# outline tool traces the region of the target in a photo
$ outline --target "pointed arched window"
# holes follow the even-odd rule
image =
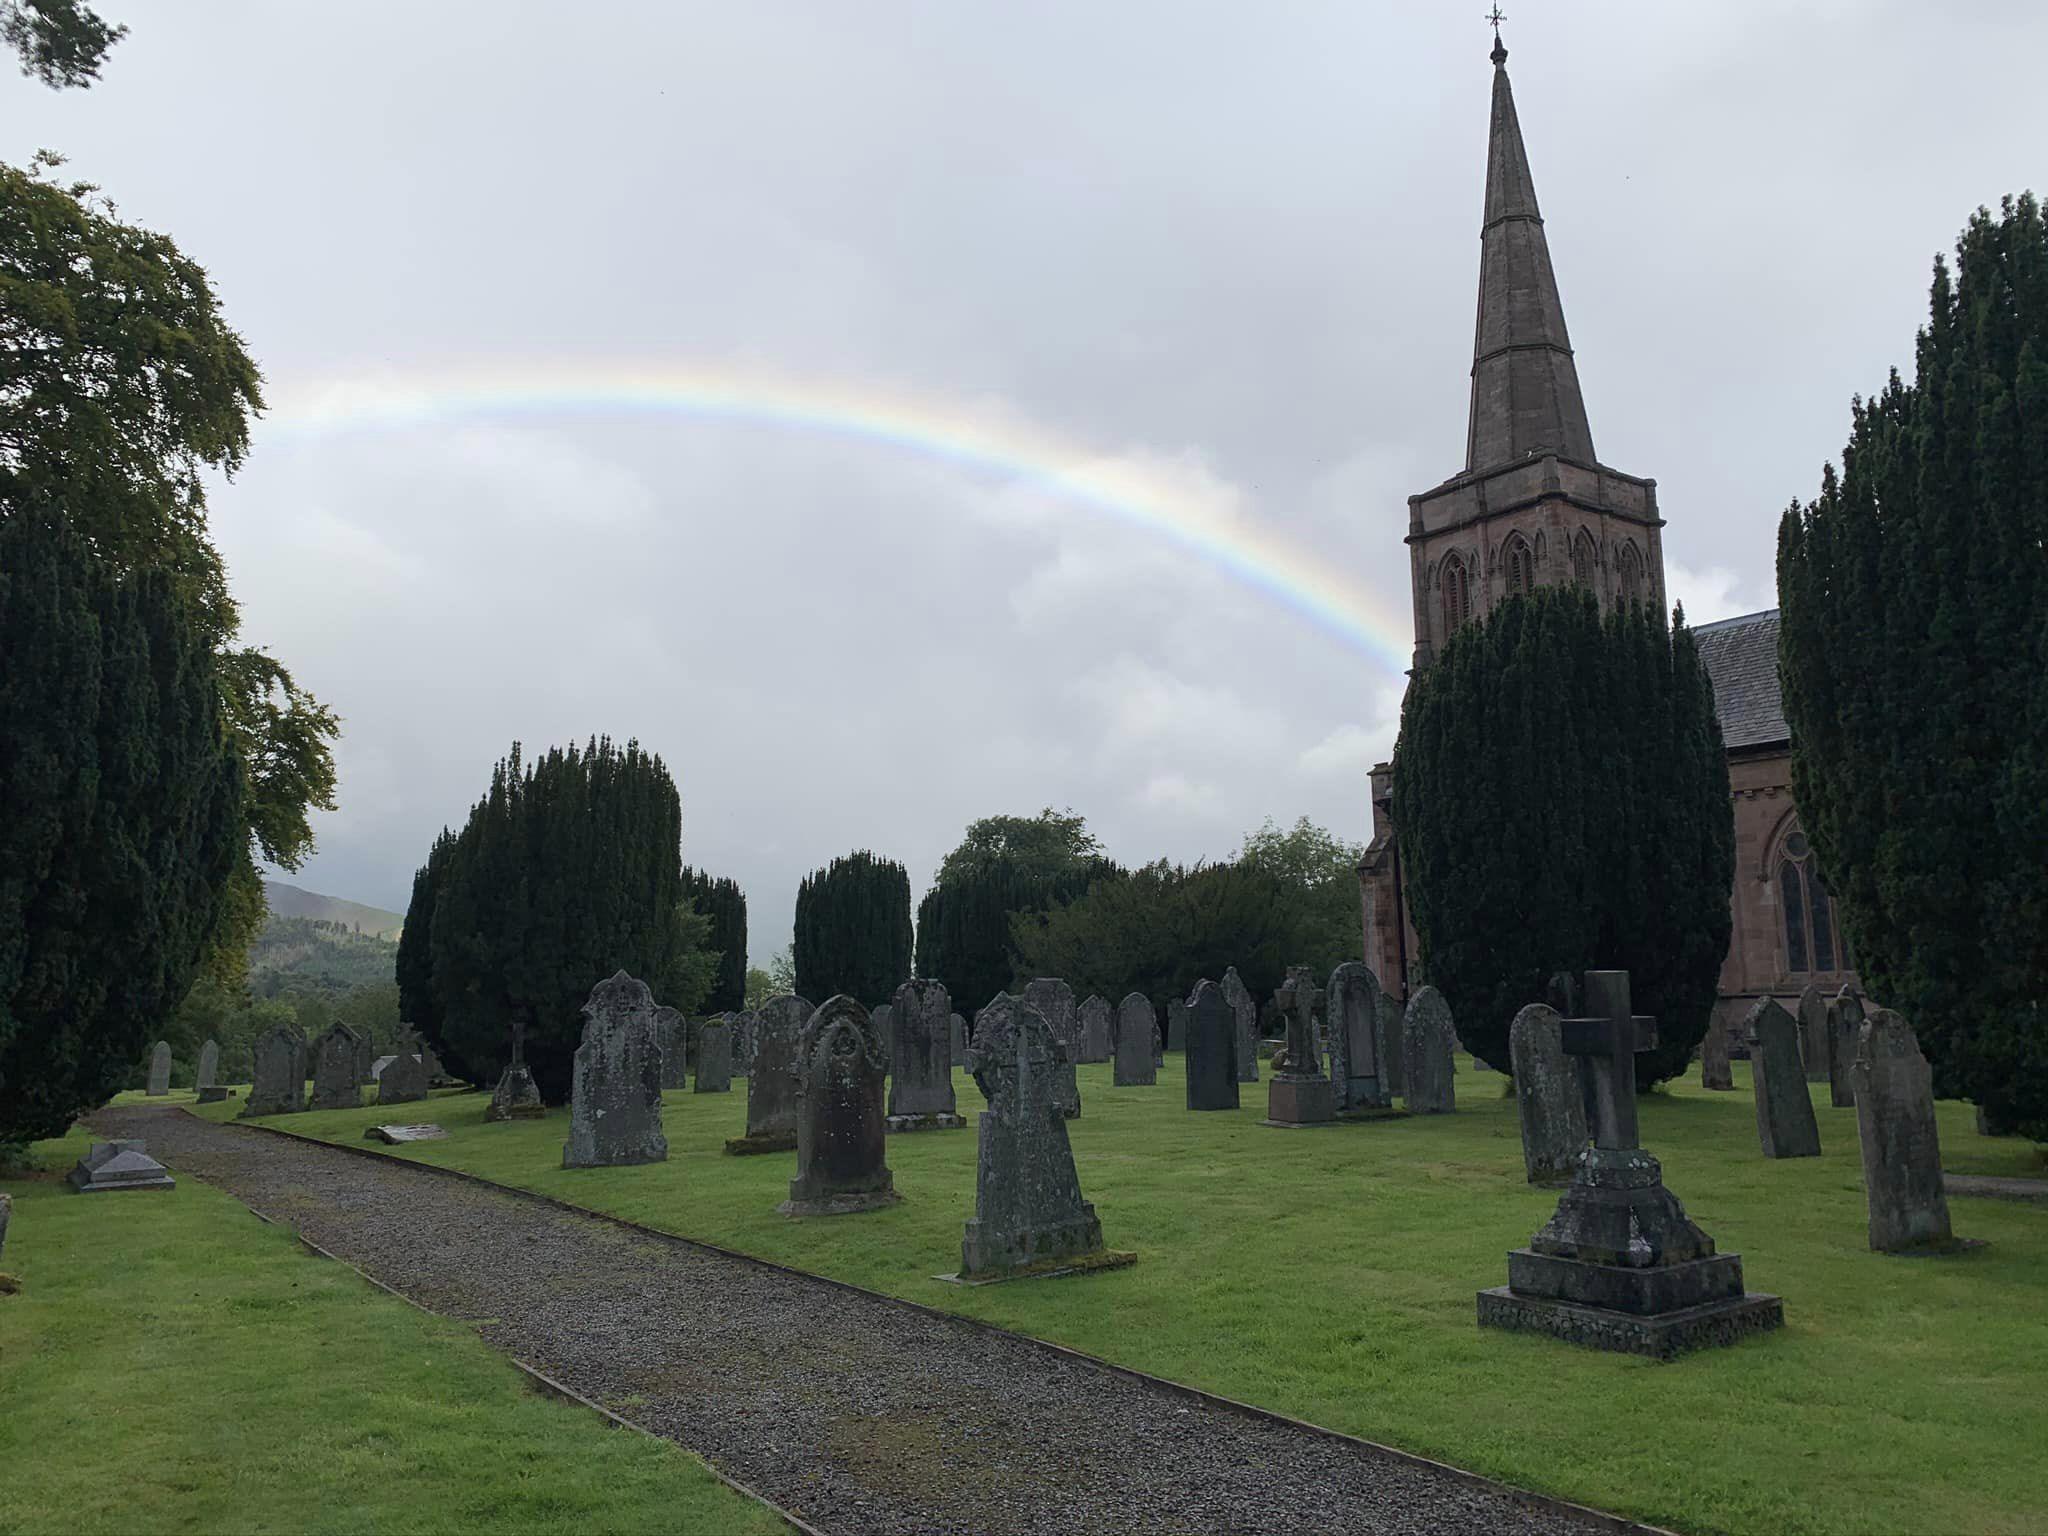
[[[1594,583],[1597,561],[1596,548],[1590,532],[1582,529],[1574,542],[1572,556],[1574,581],[1580,585],[1591,588]]]
[[[1810,845],[1803,832],[1795,828],[1784,837],[1778,871],[1778,879],[1785,940],[1786,972],[1792,974],[1833,972],[1846,963],[1833,919],[1831,899],[1812,856]]]
[[[1469,575],[1462,559],[1455,553],[1445,558],[1440,579],[1444,633],[1446,638],[1470,617]]]
[[[1503,557],[1506,571],[1506,587],[1509,596],[1527,595],[1532,592],[1535,584],[1535,566],[1533,554],[1527,540],[1518,533],[1510,536],[1504,549]]]
[[[1623,544],[1618,561],[1619,595],[1625,602],[1636,603],[1644,600],[1642,559],[1633,540]]]

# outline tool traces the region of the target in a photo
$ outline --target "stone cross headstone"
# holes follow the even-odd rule
[[[894,1024],[886,1128],[891,1131],[964,1128],[966,1121],[956,1111],[950,1041],[951,999],[944,985],[935,979],[913,978],[897,987],[890,1006]]]
[[[1816,985],[1809,983],[1802,991],[1797,1006],[1799,1048],[1805,1079],[1810,1082],[1828,1081],[1829,1038],[1826,1001]]]
[[[1056,1098],[1066,1118],[1076,1118],[1082,1110],[1075,1068],[1078,1051],[1078,1016],[1072,989],[1065,981],[1055,978],[1037,978],[1028,983],[1023,992],[1023,1000],[1042,1015],[1064,1054],[1064,1063],[1058,1076]]]
[[[697,1067],[693,1088],[696,1093],[722,1093],[731,1091],[733,1038],[732,1027],[725,1015],[704,1023],[699,1034]]]
[[[1945,1193],[1930,1068],[1906,1019],[1889,1009],[1878,1009],[1863,1022],[1852,1072],[1868,1218],[1868,1239],[1871,1250],[1890,1253],[1941,1250],[1956,1247]]]
[[[797,1174],[779,1211],[790,1216],[838,1215],[871,1210],[899,1201],[885,1157],[886,1135],[883,1096],[887,1062],[874,1013],[843,993],[825,1001],[806,1024],[797,1044]]]
[[[377,1102],[380,1106],[423,1101],[427,1098],[428,1076],[425,1061],[417,1040],[401,1037],[398,1052],[387,1063],[378,1078]]]
[[[545,1110],[536,1082],[524,1058],[525,1020],[515,1016],[511,1023],[511,1058],[494,1089],[493,1095],[484,1115],[487,1122],[544,1118]]]
[[[1101,1225],[1091,1204],[1082,1198],[1064,1116],[1054,1090],[1065,1055],[1044,1016],[1027,1002],[1001,993],[976,1016],[976,1081],[988,1104],[979,1117],[975,1216],[964,1225],[961,1278],[989,1278],[1034,1269],[1055,1269],[1103,1251]]]
[[[1853,985],[1845,985],[1827,1005],[1828,1042],[1828,1071],[1832,1108],[1852,1108],[1855,1102],[1853,1068],[1859,1050],[1866,1010],[1863,998]]]
[[[1711,1020],[1701,1048],[1701,1083],[1703,1088],[1710,1090],[1727,1091],[1733,1088],[1729,1033],[1719,1016]]]
[[[1241,1085],[1259,1081],[1257,1008],[1252,996],[1233,965],[1226,969],[1221,985],[1225,999],[1233,1010],[1237,1056],[1237,1082]]]
[[[146,1096],[163,1096],[169,1094],[172,1063],[172,1051],[167,1041],[159,1040],[153,1046],[149,1065],[146,1092]]]
[[[1109,1003],[1098,995],[1092,995],[1080,1005],[1078,1018],[1080,1041],[1080,1062],[1092,1064],[1111,1061],[1113,1053],[1113,1016]]]
[[[688,1022],[684,1015],[674,1007],[660,1006],[654,1012],[654,1027],[658,1046],[662,1054],[662,1089],[667,1090],[681,1090],[689,1087],[688,1042]]]
[[[561,1155],[563,1168],[630,1166],[665,1161],[669,1151],[662,1124],[662,1057],[654,1026],[655,1002],[648,986],[621,969],[595,986],[581,1010],[585,1025],[573,1059],[570,1130]]]
[[[313,1085],[311,1107],[315,1110],[358,1108],[362,1105],[361,1081],[363,1076],[362,1041],[350,1027],[337,1022],[316,1036],[310,1044]]]
[[[1188,1020],[1185,1044],[1186,1106],[1190,1111],[1235,1110],[1241,1104],[1237,1076],[1237,1018],[1219,985],[1206,979],[1199,982],[1188,1003]]]
[[[1113,1086],[1149,1086],[1157,1083],[1157,1059],[1154,1048],[1158,1025],[1152,1003],[1144,994],[1134,991],[1126,996],[1117,1010],[1113,1063]]]
[[[1629,980],[1627,971],[1589,971],[1585,973],[1585,997],[1590,1016],[1561,1021],[1562,1054],[1582,1058],[1592,1145],[1607,1150],[1639,1148],[1635,1056],[1653,1050],[1658,1042],[1653,1018],[1628,1013]]]
[[[1449,1006],[1434,986],[1424,986],[1411,997],[1403,1022],[1406,1081],[1405,1104],[1412,1114],[1450,1113],[1455,1109],[1454,1026]]]
[[[239,1117],[247,1118],[303,1111],[306,1106],[307,1061],[305,1040],[296,1028],[278,1024],[261,1034],[253,1045],[253,1079],[251,1091]]]
[[[1283,1017],[1286,1033],[1283,1051],[1275,1056],[1268,1086],[1267,1126],[1290,1127],[1331,1123],[1336,1118],[1335,1095],[1316,1046],[1314,1022],[1314,983],[1304,968],[1295,967],[1288,970],[1287,978],[1275,996]]]
[[[1817,1122],[1802,1065],[1798,1023],[1773,998],[1761,998],[1746,1018],[1758,1132],[1763,1154],[1770,1159],[1821,1155]]]
[[[1579,1073],[1565,1053],[1562,1022],[1554,1009],[1540,1004],[1524,1007],[1511,1023],[1509,1051],[1518,1105],[1527,1179],[1530,1184],[1553,1184],[1569,1181],[1589,1140]]]
[[[1406,1051],[1403,1027],[1404,1011],[1399,1001],[1382,989],[1377,996],[1375,1022],[1378,1059],[1381,1065],[1383,1085],[1390,1096],[1406,1096]]]
[[[805,999],[784,994],[767,1001],[756,1015],[754,1064],[747,1078],[747,1127],[745,1136],[727,1140],[726,1150],[737,1155],[792,1150],[796,1145],[797,1049],[799,1036],[814,1010]]]
[[[1383,1083],[1378,1062],[1377,1021],[1378,978],[1362,961],[1347,961],[1334,968],[1326,991],[1330,1048],[1330,1072],[1336,1108],[1339,1114],[1386,1109],[1392,1101]]]
[[[1186,1000],[1176,996],[1169,998],[1166,1008],[1166,1026],[1163,1049],[1170,1052],[1185,1051],[1189,1006]]]
[[[209,1038],[203,1044],[199,1054],[195,1085],[199,1103],[222,1102],[227,1096],[226,1087],[218,1082],[220,1049],[216,1040]]]

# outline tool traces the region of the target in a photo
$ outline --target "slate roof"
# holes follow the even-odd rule
[[[1773,609],[1699,626],[1694,632],[1701,657],[1712,681],[1725,747],[1730,750],[1789,743],[1789,730],[1784,715],[1778,668],[1779,610]]]

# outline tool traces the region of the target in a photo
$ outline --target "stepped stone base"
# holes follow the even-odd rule
[[[1282,1073],[1270,1078],[1268,1114],[1263,1124],[1281,1127],[1333,1123],[1336,1116],[1334,1087],[1327,1077],[1311,1077]]]
[[[956,1113],[939,1112],[909,1115],[893,1115],[886,1117],[885,1127],[888,1132],[911,1132],[929,1130],[965,1128],[967,1123],[964,1117]]]
[[[1034,1278],[1046,1278],[1122,1268],[1135,1263],[1138,1255],[1131,1252],[1102,1250],[1088,1254],[1044,1261],[1011,1269],[979,1274],[958,1273],[937,1275],[932,1278],[945,1283],[974,1287]]]
[[[731,1155],[742,1156],[794,1151],[797,1144],[796,1132],[791,1130],[784,1132],[753,1134],[726,1140],[724,1150]]]
[[[1754,1293],[1646,1316],[1554,1299],[1518,1295],[1505,1286],[1478,1292],[1477,1303],[1479,1326],[1543,1334],[1582,1346],[1667,1360],[1697,1349],[1723,1346],[1783,1326],[1783,1307],[1780,1297]]]
[[[854,1214],[880,1209],[900,1202],[902,1197],[891,1188],[877,1191],[844,1193],[817,1199],[789,1199],[778,1206],[778,1213],[790,1217],[809,1217]]]

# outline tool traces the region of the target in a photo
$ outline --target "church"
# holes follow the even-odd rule
[[[1496,35],[1478,299],[1465,465],[1441,484],[1409,498],[1408,528],[1417,671],[1429,666],[1451,632],[1514,595],[1548,584],[1577,583],[1593,589],[1602,606],[1641,600],[1668,607],[1656,481],[1606,466],[1596,453],[1501,43]],[[1774,610],[1699,626],[1695,632],[1714,690],[1728,761],[1736,834],[1732,937],[1722,972],[1714,1026],[1731,1031],[1758,996],[1796,997],[1810,983],[1830,994],[1854,977],[1792,800],[1789,739],[1777,672],[1778,613]],[[1373,836],[1359,866],[1366,959],[1394,997],[1408,996],[1416,941],[1404,898],[1400,853],[1391,822],[1391,764],[1379,764],[1371,772]]]

